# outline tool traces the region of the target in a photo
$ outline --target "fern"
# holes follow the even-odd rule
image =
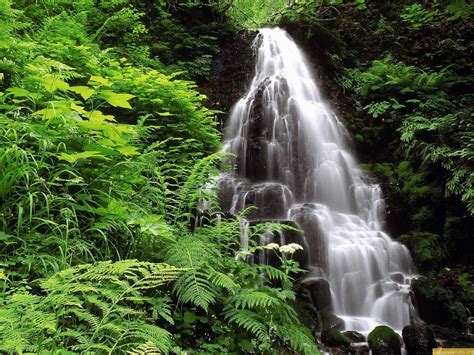
[[[248,331],[254,336],[261,342],[269,342],[270,338],[268,328],[265,324],[260,321],[258,315],[252,311],[246,310],[238,310],[232,307],[228,307],[224,310],[224,314],[227,320],[236,324],[244,329]]]
[[[125,260],[116,263],[104,262],[91,265],[81,265],[64,270],[41,282],[41,289],[45,296],[37,296],[26,293],[16,293],[5,300],[0,315],[2,326],[0,337],[0,350],[5,351],[17,351],[51,349],[53,339],[73,351],[103,351],[112,352],[120,349],[124,350],[147,343],[151,343],[165,353],[172,345],[170,333],[151,323],[145,310],[154,302],[147,294],[152,290],[157,291],[161,286],[175,279],[183,270],[163,264],[156,264],[131,260]]]

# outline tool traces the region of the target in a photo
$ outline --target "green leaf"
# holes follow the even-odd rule
[[[252,343],[248,340],[246,339],[244,339],[238,342],[238,344],[239,348],[245,351],[250,353],[254,351],[254,347]]]
[[[137,147],[129,146],[125,146],[117,149],[119,152],[127,156],[134,155],[140,155],[140,152],[139,152]]]
[[[74,87],[70,87],[70,90],[82,96],[85,101],[97,92],[93,89],[89,87],[85,86],[72,86]]]
[[[69,84],[62,80],[56,77],[49,75],[51,76],[40,77],[36,77],[36,78],[44,87],[49,93],[53,93],[57,90],[62,90],[64,91],[69,90],[70,87]]]
[[[73,102],[71,104],[71,108],[75,111],[79,113],[86,113],[85,109],[81,106],[77,105]]]
[[[105,86],[111,86],[112,84],[108,79],[98,76],[91,76],[89,82],[97,84],[101,84]]]
[[[108,103],[115,107],[119,107],[131,109],[132,108],[128,102],[128,100],[132,99],[135,95],[125,94],[121,94],[115,93],[111,91],[105,90],[107,91],[102,91],[100,92],[100,96],[105,99]]]
[[[85,117],[86,117],[91,121],[95,122],[99,122],[108,121],[113,122],[115,121],[114,116],[110,115],[104,115],[101,111],[95,110],[94,110],[91,112],[86,114]]]
[[[42,95],[38,93],[32,93],[25,89],[17,87],[12,87],[8,89],[7,88],[7,93],[11,94],[15,97],[30,97],[34,99],[37,99],[41,97]],[[2,94],[4,93],[0,93],[0,96],[4,95]]]
[[[96,151],[84,151],[86,152],[82,152],[74,154],[61,153],[59,156],[59,159],[69,161],[67,162],[74,163],[81,159],[85,159],[95,157],[103,157],[105,156]]]
[[[183,318],[185,323],[190,324],[194,323],[196,320],[196,316],[194,312],[186,311],[185,310]]]
[[[8,88],[6,91],[16,97],[28,97],[31,93],[27,90],[22,88],[16,87],[10,87],[12,88]]]

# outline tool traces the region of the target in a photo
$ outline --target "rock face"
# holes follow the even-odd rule
[[[373,354],[374,355],[401,355],[401,343],[399,335],[391,328],[386,326],[377,326],[368,336],[368,342]]]
[[[430,352],[432,349],[437,347],[434,335],[430,327],[420,324],[416,325],[411,325],[404,327],[402,332],[403,338],[408,355],[415,355],[420,352]]]
[[[200,85],[202,92],[208,96],[209,100],[206,106],[224,112],[217,117],[222,124],[225,119],[232,105],[244,94],[255,68],[255,55],[252,43],[255,37],[256,33],[251,31],[242,31],[227,37],[221,44],[221,53],[213,59],[212,70],[209,81]]]
[[[319,268],[312,268],[300,281],[302,286],[307,289],[310,295],[312,303],[315,305],[317,305],[320,310],[327,310],[331,309],[332,305],[331,294],[330,289],[330,285],[328,281],[324,276],[324,272]]]

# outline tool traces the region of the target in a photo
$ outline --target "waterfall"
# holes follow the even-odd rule
[[[248,220],[286,220],[296,224],[303,232],[297,242],[304,247],[303,266],[310,271],[303,283],[319,282],[318,287],[328,286],[327,294],[330,299],[326,307],[345,321],[345,329],[367,333],[377,325],[386,324],[399,331],[411,322],[415,314],[409,295],[409,286],[415,271],[409,252],[405,246],[392,240],[383,230],[384,204],[380,187],[374,183],[359,169],[348,144],[348,133],[322,96],[303,53],[284,30],[277,28],[260,30],[254,43],[257,54],[256,70],[248,92],[233,106],[224,133],[224,149],[234,154],[231,162],[236,168],[233,173],[223,174],[220,185],[223,208],[233,214],[250,205],[257,206],[248,216]],[[249,241],[243,240],[246,247]],[[249,237],[243,233],[244,239]]]

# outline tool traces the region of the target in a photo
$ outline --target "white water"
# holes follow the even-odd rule
[[[376,325],[386,324],[399,331],[411,322],[416,314],[409,298],[409,285],[414,273],[413,263],[406,247],[394,241],[383,231],[384,203],[379,185],[370,182],[359,168],[349,149],[346,130],[321,95],[317,84],[302,52],[284,30],[276,28],[261,30],[255,42],[257,53],[256,72],[247,94],[233,107],[225,132],[225,149],[235,154],[236,173],[223,176],[221,187],[224,202],[229,212],[234,213],[251,204],[258,208],[249,218],[267,220],[284,219],[294,221],[304,232],[300,244],[305,246],[307,269],[318,269],[329,283],[333,312],[344,320],[346,329],[369,333]],[[242,241],[246,247],[249,241]]]

